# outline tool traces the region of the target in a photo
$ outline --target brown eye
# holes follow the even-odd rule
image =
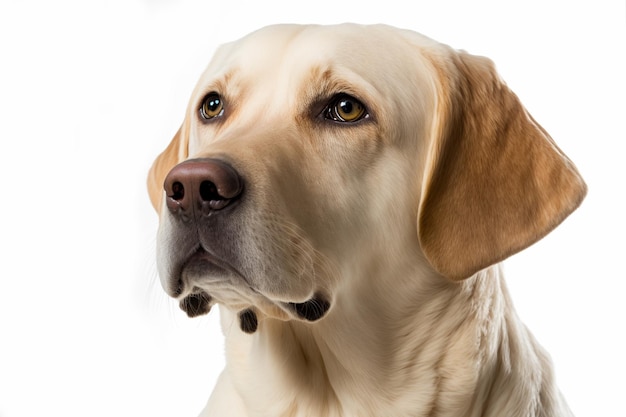
[[[365,107],[359,100],[345,94],[341,94],[331,102],[325,111],[325,118],[339,122],[349,123],[358,121],[364,118],[368,117]]]
[[[223,103],[219,94],[215,93],[210,93],[205,97],[200,109],[200,114],[202,118],[206,120],[210,120],[220,116],[223,114],[224,108]]]

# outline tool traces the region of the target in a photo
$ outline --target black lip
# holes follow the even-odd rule
[[[258,325],[258,319],[254,311],[250,309],[247,309],[239,313],[240,327],[243,332],[251,334],[257,331]]]
[[[195,317],[209,313],[211,307],[210,302],[211,304],[212,299],[210,295],[204,292],[200,292],[198,293],[194,293],[189,295],[180,301],[179,306],[182,310],[186,312],[189,317]]]
[[[316,321],[325,316],[331,305],[327,299],[319,294],[317,294],[309,300],[302,303],[289,303],[289,305],[299,317],[311,322]]]

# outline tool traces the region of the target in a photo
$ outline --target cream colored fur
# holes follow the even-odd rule
[[[454,50],[416,33],[383,26],[343,25],[333,26],[272,25],[219,49],[195,88],[182,127],[166,151],[155,162],[149,177],[150,197],[161,218],[158,240],[158,271],[166,292],[182,300],[194,291],[204,290],[219,307],[226,344],[226,366],[201,416],[380,417],[439,417],[570,416],[570,412],[556,386],[550,359],[516,315],[498,262],[545,236],[582,202],[586,188],[576,169],[499,78],[489,60]],[[209,253],[216,244],[238,255],[219,260],[238,272],[237,278],[192,274],[175,266],[186,261],[179,248],[187,237],[164,204],[163,179],[174,166],[188,158],[225,158],[246,180],[240,205],[227,218],[222,231],[201,243]],[[324,119],[325,111],[339,92],[362,101],[368,116],[354,123],[340,123]],[[320,320],[305,321],[286,306],[310,299],[315,294],[324,294],[331,306]],[[219,93],[224,103],[224,113],[208,123],[200,119],[198,109],[209,92]],[[258,330],[243,333],[237,314],[246,308],[258,316]],[[180,280],[185,286],[180,296],[172,290]]]

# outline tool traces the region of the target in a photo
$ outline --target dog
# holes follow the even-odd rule
[[[193,91],[181,128],[152,166],[148,176],[149,195],[160,219],[157,240],[157,268],[163,288],[190,317],[202,315],[218,304],[226,349],[226,365],[201,416],[289,416],[293,417],[390,416],[571,416],[571,412],[557,387],[550,358],[517,317],[503,279],[500,262],[545,236],[581,204],[587,188],[577,169],[499,77],[491,60],[459,51],[414,32],[383,25],[274,25],[219,48]]]

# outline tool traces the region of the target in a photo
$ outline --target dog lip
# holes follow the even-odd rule
[[[323,295],[317,293],[310,299],[301,303],[294,303],[292,302],[288,303],[292,310],[301,318],[311,322],[316,321],[324,317],[330,308],[331,304]]]
[[[189,317],[195,317],[209,313],[211,307],[211,303],[212,299],[210,295],[205,292],[199,292],[197,293],[193,293],[187,296],[180,301],[179,306],[182,310],[186,312]]]
[[[258,327],[258,319],[256,313],[251,309],[247,309],[239,312],[240,327],[243,332],[250,334],[255,333]]]

